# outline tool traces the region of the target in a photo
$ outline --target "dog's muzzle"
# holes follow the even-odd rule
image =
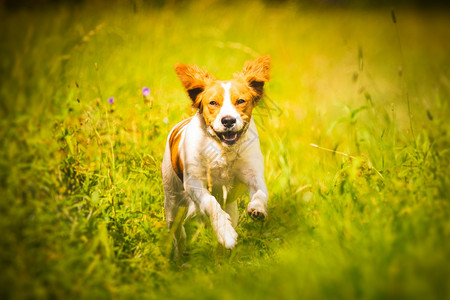
[[[232,146],[232,145],[236,144],[242,135],[245,133],[249,126],[249,123],[243,126],[242,129],[236,131],[231,129],[223,131],[215,131],[211,126],[208,131],[213,137],[217,139],[224,144],[228,146]]]

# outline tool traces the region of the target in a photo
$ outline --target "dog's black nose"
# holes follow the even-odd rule
[[[222,124],[227,128],[229,128],[233,126],[236,122],[236,119],[234,117],[226,116],[221,119]]]

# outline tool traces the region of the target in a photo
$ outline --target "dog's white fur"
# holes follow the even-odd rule
[[[232,103],[230,96],[231,81],[220,82],[223,102],[217,115],[211,124],[207,124],[203,115],[200,110],[191,118],[175,126],[169,135],[162,164],[162,172],[165,196],[164,204],[166,220],[173,236],[175,252],[177,257],[184,251],[186,238],[183,224],[186,219],[198,213],[204,214],[209,218],[219,243],[229,250],[236,245],[238,236],[235,230],[239,217],[236,199],[248,188],[251,197],[246,211],[252,218],[262,220],[267,217],[267,210],[268,192],[264,178],[264,163],[255,123],[252,117],[245,123],[237,109]],[[219,132],[226,130],[220,119],[229,116],[236,118],[235,131],[243,130],[242,134],[234,144],[227,145],[212,135],[210,131]],[[182,178],[174,169],[172,151],[178,151],[179,157],[183,163]],[[172,149],[169,140],[177,127],[179,142],[177,149]]]

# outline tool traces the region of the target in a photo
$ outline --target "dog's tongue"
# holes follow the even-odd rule
[[[237,135],[237,133],[235,132],[226,132],[228,133],[224,133],[224,139],[227,141],[232,141],[236,139]]]

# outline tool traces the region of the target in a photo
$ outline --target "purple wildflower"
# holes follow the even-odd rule
[[[109,103],[112,104],[114,103],[114,97],[110,97],[108,100]]]
[[[145,86],[142,90],[142,94],[146,97],[150,94],[150,89],[146,87]]]

